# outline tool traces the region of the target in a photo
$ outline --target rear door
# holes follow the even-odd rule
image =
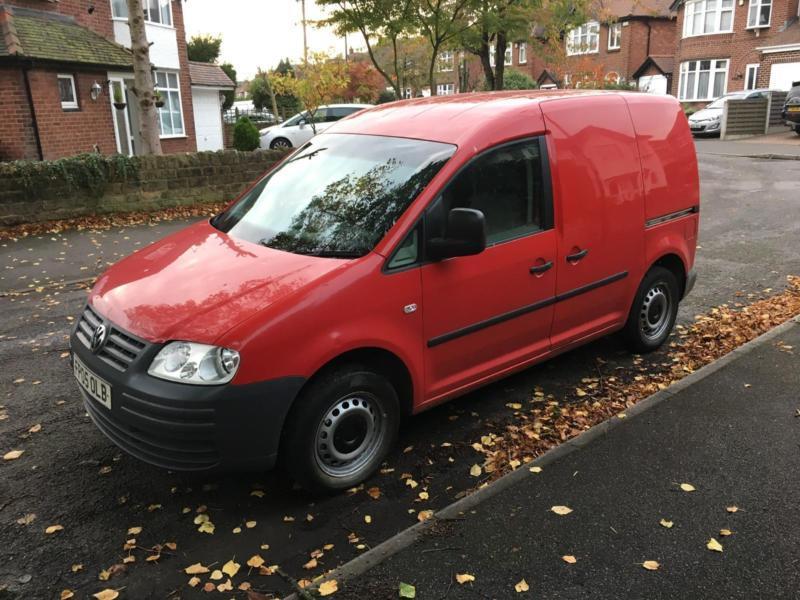
[[[549,131],[558,239],[556,300],[551,342],[556,349],[616,326],[626,319],[633,292],[638,286],[644,260],[644,209],[640,163],[633,126],[625,101],[621,96],[611,94],[589,98],[566,98],[541,103],[543,114]]]
[[[487,229],[487,248],[480,254],[424,264],[421,269],[423,293],[422,309],[426,347],[426,397],[432,402],[476,382],[487,379],[548,351],[553,310],[552,303],[556,281],[556,240],[552,225],[552,204],[546,146],[540,137],[504,145],[485,152],[461,170],[429,209],[424,220],[425,235],[431,237],[443,236],[448,211],[461,206],[479,210],[484,213]]]

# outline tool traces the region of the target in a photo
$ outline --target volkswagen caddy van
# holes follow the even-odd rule
[[[674,97],[618,92],[508,92],[416,99],[371,108],[341,121],[290,154],[219,215],[163,239],[117,263],[98,279],[71,336],[72,364],[89,416],[108,438],[138,459],[171,470],[266,469],[280,462],[301,485],[316,491],[347,489],[363,480],[381,466],[404,418],[602,336],[620,331],[634,353],[650,352],[663,344],[674,326],[679,302],[693,287],[699,211],[698,176],[694,146],[684,113]]]

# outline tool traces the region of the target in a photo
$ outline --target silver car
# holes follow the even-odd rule
[[[732,99],[751,99],[764,97],[773,90],[765,89],[756,89],[729,93],[719,97],[702,109],[692,114],[688,119],[691,132],[695,135],[720,135],[721,129],[721,123],[725,101]]]

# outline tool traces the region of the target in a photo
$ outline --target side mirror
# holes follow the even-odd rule
[[[306,126],[306,122],[305,120],[301,120],[298,124],[298,125],[300,129],[304,129]]]
[[[447,238],[431,238],[427,240],[426,248],[427,254],[432,260],[439,260],[454,257],[480,254],[486,247],[485,219],[483,213],[479,210],[464,208],[454,208],[448,213],[447,232]]]

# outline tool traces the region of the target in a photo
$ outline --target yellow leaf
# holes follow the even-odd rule
[[[691,492],[695,491],[695,487],[692,485],[688,483],[681,483],[680,486],[681,490],[685,491],[686,492]]]
[[[587,394],[584,390],[580,388],[576,388],[576,393],[578,397],[582,397],[587,395]]]
[[[730,506],[725,508],[728,513],[734,513],[738,512],[739,508],[736,506]]]
[[[262,498],[265,496],[265,492],[261,490],[254,490],[249,494],[252,496]]]
[[[147,508],[148,512],[153,512],[162,508],[162,504],[150,504]]]
[[[707,544],[707,548],[712,551],[721,552],[723,551],[723,547],[718,541],[713,538],[711,538]]]
[[[108,570],[101,570],[99,574],[98,575],[98,579],[101,581],[106,581],[110,578],[111,574]]]
[[[456,574],[455,577],[457,582],[462,585],[466,583],[475,581],[475,577],[471,574],[465,573],[463,574]]]
[[[660,525],[666,528],[672,528],[674,524],[673,521],[669,521],[665,519],[662,518],[660,521]]]
[[[316,568],[318,565],[317,558],[313,558],[303,565],[303,568],[309,570]]]
[[[429,495],[427,491],[421,491],[418,496],[420,500],[427,500],[429,499]]]
[[[174,551],[177,549],[177,544],[174,542],[167,542],[164,544],[169,550]]]
[[[329,551],[333,549],[334,548],[334,544],[330,543],[323,545],[323,548],[325,551]]]
[[[372,521],[372,519],[370,515],[365,515],[364,517],[364,521],[366,524],[370,524]]]
[[[419,512],[417,516],[418,520],[418,521],[423,522],[429,519],[433,516],[433,511],[431,510],[424,510]]]
[[[721,529],[720,531],[720,535],[723,536],[723,537],[732,535],[733,532],[731,530],[727,529]]]
[[[235,562],[234,560],[230,560],[222,566],[222,571],[230,577],[234,577],[240,569],[240,564]]]
[[[224,576],[222,572],[222,571],[217,569],[212,572],[209,577],[212,580],[221,580]]]
[[[479,465],[475,464],[471,467],[470,471],[470,475],[474,477],[479,477],[482,473],[482,469]]]
[[[209,572],[209,569],[198,562],[189,566],[184,569],[185,573],[191,575],[204,574]]]
[[[65,589],[61,591],[60,596],[60,600],[68,600],[72,598],[74,598],[74,594],[71,590],[67,589]]]
[[[14,460],[19,459],[17,458],[21,457],[24,452],[24,450],[14,450],[7,452],[3,457],[3,459],[7,461]]]
[[[40,432],[42,428],[41,424],[36,424],[29,428],[28,432],[31,433],[35,433]]]
[[[97,593],[92,596],[98,600],[114,600],[119,597],[119,593],[115,590],[111,589],[105,589]]]
[[[155,554],[151,555],[146,558],[146,562],[155,562],[159,560],[160,558],[160,554]]]
[[[417,487],[418,483],[414,480],[410,478],[407,478],[405,482],[407,486],[408,486],[413,489]]]
[[[198,531],[204,533],[213,534],[215,530],[214,524],[210,521],[205,521],[200,524]]]
[[[295,520],[296,519],[292,516],[284,516],[283,518],[283,522],[294,522]]]
[[[566,506],[552,506],[550,510],[556,514],[557,514],[562,516],[567,515],[574,511],[568,507]]]
[[[520,466],[521,462],[518,460],[514,459],[510,461],[509,462],[509,466],[513,469],[511,470],[515,469]]]
[[[122,561],[123,564],[128,564],[132,563],[136,561],[136,557],[132,555],[127,555],[129,556],[124,557]]]
[[[324,582],[320,585],[318,589],[320,596],[327,596],[332,594],[338,591],[338,584],[336,580],[329,580]]]
[[[518,403],[507,403],[506,406],[514,410],[518,410],[522,408],[522,404]]]
[[[252,529],[252,528],[256,527],[257,523],[256,521],[247,521],[245,524],[248,529]]]
[[[515,584],[514,588],[517,593],[520,593],[529,591],[529,586],[525,579],[520,580],[517,584]]]
[[[128,529],[127,534],[130,535],[137,535],[142,532],[142,527],[138,526],[134,527],[132,527]]]
[[[52,534],[63,530],[63,526],[59,525],[50,525],[52,526],[48,526],[45,530],[45,534]]]
[[[577,561],[576,557],[572,555],[565,555],[561,557],[563,561],[568,563],[569,564],[575,564]]]
[[[246,591],[250,590],[252,586],[249,582],[242,582],[238,587],[237,589],[244,591]]]
[[[188,582],[188,583],[191,587],[195,587],[200,583],[201,579],[196,576],[192,576]]]
[[[248,567],[258,568],[262,566],[265,562],[263,558],[256,554],[251,557],[247,562]]]
[[[650,561],[644,561],[642,564],[643,568],[653,571],[657,570],[660,568],[660,564],[656,561],[648,560]]]
[[[542,472],[542,468],[538,466],[532,466],[534,467],[530,467],[529,470],[532,474],[533,473],[537,474]]]
[[[236,526],[232,531],[233,534],[240,534],[242,531],[241,527]]]
[[[221,584],[217,585],[217,589],[220,593],[221,592],[229,591],[233,589],[233,586],[230,578],[227,581]]]
[[[71,565],[71,572],[76,573],[80,571],[84,568],[83,564],[79,563],[78,563]]]

